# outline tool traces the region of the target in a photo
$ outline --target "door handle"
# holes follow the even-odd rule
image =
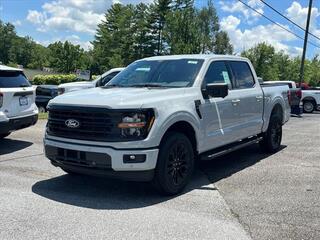
[[[232,99],[232,104],[235,106],[239,104],[240,103],[240,99],[234,99],[233,101]]]

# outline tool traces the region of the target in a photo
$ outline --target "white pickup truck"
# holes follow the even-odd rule
[[[96,79],[92,81],[83,81],[75,82],[60,84],[58,87],[58,94],[60,95],[64,93],[86,89],[91,88],[102,86],[103,86],[107,83],[115,76],[125,68],[114,68],[106,72]]]
[[[304,112],[308,113],[312,113],[313,111],[318,110],[320,111],[320,89],[304,89],[306,90],[302,90],[302,96],[303,108]]]
[[[44,140],[45,153],[53,165],[61,168],[66,172],[123,178],[129,180],[152,181],[159,190],[166,194],[175,194],[183,190],[190,179],[194,168],[194,163],[199,159],[210,159],[259,141],[263,149],[273,153],[280,148],[282,136],[282,125],[289,120],[290,110],[288,99],[288,86],[271,86],[261,87],[251,63],[248,59],[234,56],[214,55],[177,55],[175,56],[158,56],[135,61],[103,87],[65,94],[57,97],[49,102],[49,117]]]
[[[28,127],[35,124],[38,118],[38,109],[35,103],[35,90],[29,82],[21,69],[14,68],[0,65],[0,139],[1,139],[7,136],[12,132],[16,130]]]

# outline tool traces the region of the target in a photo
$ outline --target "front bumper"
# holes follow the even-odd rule
[[[145,149],[117,149],[110,147],[105,147],[80,144],[75,144],[68,142],[63,142],[44,138],[44,144],[46,157],[52,161],[50,162],[54,165],[71,171],[89,175],[104,176],[112,178],[118,178],[127,180],[142,181],[148,181],[152,180],[157,160],[159,150],[157,148]],[[124,161],[124,155],[141,155],[145,156],[145,160],[142,162],[132,162],[128,163]]]
[[[26,128],[35,124],[37,124],[36,123],[38,119],[38,114],[34,114],[34,115],[23,117],[8,119],[8,121],[6,121],[0,122],[0,134],[5,134],[17,130],[21,129]]]

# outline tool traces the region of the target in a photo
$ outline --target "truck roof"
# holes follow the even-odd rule
[[[21,69],[15,68],[3,65],[0,64],[0,71],[24,71]]]
[[[184,59],[201,59],[205,60],[206,59],[210,59],[219,58],[219,59],[223,58],[227,60],[247,60],[247,58],[239,57],[240,56],[228,55],[209,54],[185,54],[181,55],[171,55],[159,56],[155,56],[142,59],[145,60],[165,60]]]

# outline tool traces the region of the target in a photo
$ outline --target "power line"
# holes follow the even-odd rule
[[[266,19],[279,27],[295,36],[300,39],[303,40],[305,39],[292,31],[284,27],[270,18],[261,13],[247,4],[241,0],[237,0],[240,2],[244,5],[252,10]],[[320,48],[320,46],[312,42],[309,41],[307,42],[315,47]]]
[[[289,18],[284,15],[269,4],[263,0],[259,0],[275,12],[281,16],[294,25],[304,31],[306,31],[306,29],[302,27],[298,24],[293,21]],[[308,34],[319,40],[320,40],[320,38],[312,33],[310,32],[308,32]]]

